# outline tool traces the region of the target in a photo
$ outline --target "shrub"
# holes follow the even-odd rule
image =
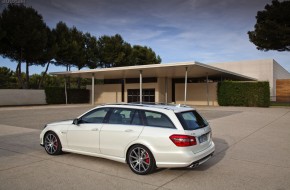
[[[46,100],[48,104],[65,104],[65,90],[64,88],[54,87],[47,87],[46,89],[45,87]],[[67,97],[68,103],[89,103],[89,90],[83,89],[67,89]]]
[[[68,92],[68,103],[89,103],[90,95],[89,90],[85,89],[68,89],[67,94]]]
[[[245,82],[227,81],[223,81],[225,82],[220,82],[218,85],[218,101],[219,105],[224,106],[238,106],[259,107],[269,107],[270,103],[270,91],[269,82]]]

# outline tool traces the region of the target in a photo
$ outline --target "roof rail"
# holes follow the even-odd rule
[[[104,105],[127,105],[131,106],[129,105],[136,106],[155,106],[153,105],[159,106],[157,105],[162,106],[162,105],[165,106],[180,107],[191,107],[183,104],[164,103],[162,102],[132,102],[128,103],[124,102],[116,102],[118,103],[113,103],[101,104]]]

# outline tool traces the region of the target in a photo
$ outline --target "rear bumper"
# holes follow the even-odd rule
[[[194,168],[204,163],[208,160],[213,156],[214,152],[209,155],[199,160],[194,162],[187,167],[191,168]]]
[[[213,141],[210,146],[204,150],[200,152],[196,153],[190,152],[192,151],[182,152],[175,155],[170,155],[171,157],[174,161],[170,162],[164,162],[156,160],[156,163],[157,167],[162,168],[169,168],[188,167],[194,167],[202,164],[212,157],[215,150],[215,145]]]

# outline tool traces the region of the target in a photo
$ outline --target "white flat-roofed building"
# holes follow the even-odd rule
[[[102,68],[78,71],[60,72],[50,73],[54,75],[87,78],[92,78],[92,85],[86,86],[91,92],[91,100],[92,104],[97,104],[123,102],[158,102],[197,105],[210,105],[214,106],[218,105],[217,100],[217,83],[224,80],[243,81],[269,81],[271,89],[271,96],[275,96],[275,84],[276,79],[290,79],[290,74],[285,69],[272,59],[265,60],[246,61],[211,64],[205,64],[197,62],[188,62],[165,64],[142,65],[110,68]],[[95,78],[104,81],[100,84],[95,84]],[[140,94],[142,97],[140,101]]]

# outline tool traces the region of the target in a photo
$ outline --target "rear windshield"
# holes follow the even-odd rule
[[[180,122],[185,130],[193,130],[201,128],[208,126],[208,122],[201,117],[196,111],[188,111],[190,112],[186,112],[176,113],[176,114]]]

